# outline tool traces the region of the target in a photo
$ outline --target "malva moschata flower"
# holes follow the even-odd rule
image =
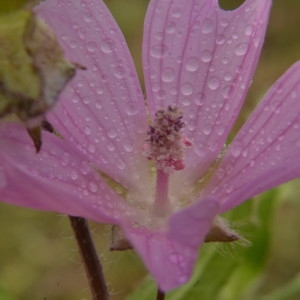
[[[167,291],[187,282],[190,278],[199,248],[217,216],[251,197],[300,175],[299,151],[300,147],[300,62],[293,65],[270,89],[229,146],[224,147],[229,133],[238,115],[251,82],[263,43],[272,0],[247,0],[238,8],[232,11],[223,11],[216,0],[150,0],[145,20],[142,54],[146,96],[144,97],[130,54],[120,30],[102,0],[46,0],[35,9],[55,32],[69,60],[86,67],[85,71],[80,71],[62,93],[58,105],[46,116],[58,134],[43,133],[43,149],[37,155],[24,129],[15,124],[1,124],[0,196],[1,201],[42,210],[51,210],[71,215],[81,216],[100,222],[118,225],[140,256],[162,290]]]

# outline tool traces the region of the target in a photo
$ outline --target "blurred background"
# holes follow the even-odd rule
[[[227,215],[232,225],[244,236],[245,240],[229,245],[213,244],[205,245],[201,251],[201,257],[195,271],[195,276],[188,285],[171,293],[165,299],[215,299],[232,300],[236,299],[273,300],[293,300],[300,299],[300,198],[300,180],[295,180],[244,204]],[[91,299],[84,271],[67,217],[56,213],[39,212],[0,203],[0,300],[51,300],[76,300]],[[274,0],[266,41],[250,92],[244,108],[238,121],[235,130],[243,123],[257,102],[277,78],[292,64],[300,58],[300,0]],[[114,253],[109,252],[110,236],[110,226],[90,222],[90,225],[105,273],[112,300],[131,299],[155,299],[155,287],[137,255],[131,251]],[[106,2],[123,31],[136,64],[139,73],[141,76],[141,43],[143,27],[143,20],[148,0],[107,0]],[[0,13],[6,13],[25,4],[24,0],[11,0],[0,2]],[[244,1],[220,0],[221,7],[232,10]]]

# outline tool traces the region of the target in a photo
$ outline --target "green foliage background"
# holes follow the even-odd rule
[[[230,245],[211,244],[202,247],[200,258],[195,270],[195,275],[189,284],[167,295],[168,300],[192,299],[219,300],[293,300],[300,299],[300,261],[299,257],[300,247],[300,210],[299,191],[300,181],[296,180],[246,203],[227,214],[227,217],[248,242],[244,241]],[[68,218],[57,213],[39,212],[0,203],[0,300],[21,300],[48,299],[63,300],[90,299],[88,286],[69,224]],[[239,128],[266,90],[291,64],[300,58],[299,0],[274,0],[272,12],[265,45],[255,78],[243,111],[235,127],[235,131]],[[109,253],[110,227],[105,225],[90,223],[108,282],[112,300],[121,300],[154,299],[156,289],[138,257],[133,252]],[[105,0],[118,21],[125,35],[141,78],[141,42],[143,27],[143,19],[148,0]],[[22,7],[26,1],[22,0],[0,1],[0,14]],[[225,8],[233,8],[243,1],[221,0],[221,5]]]

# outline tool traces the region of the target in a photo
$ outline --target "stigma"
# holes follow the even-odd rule
[[[169,174],[175,171],[184,169],[184,150],[193,145],[182,133],[182,129],[184,128],[183,115],[182,111],[176,107],[170,106],[166,109],[161,109],[156,112],[153,124],[149,126],[149,130],[147,133],[147,138],[144,147],[144,151],[148,159],[154,161],[157,169],[165,174]]]

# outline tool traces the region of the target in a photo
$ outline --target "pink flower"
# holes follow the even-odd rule
[[[119,29],[102,0],[47,0],[36,9],[57,34],[68,58],[86,67],[88,71],[81,71],[62,94],[59,103],[47,118],[63,138],[44,132],[42,152],[37,155],[24,129],[14,124],[2,125],[0,152],[0,198],[8,203],[81,216],[105,223],[118,224],[137,251],[162,290],[166,291],[186,282],[190,278],[199,248],[215,217],[219,214],[236,206],[251,197],[300,175],[300,63],[295,64],[274,84],[228,147],[223,146],[244,101],[262,46],[272,0],[246,0],[244,4],[234,11],[222,11],[215,0],[151,0],[146,14],[143,47],[143,63],[146,91],[146,104],[127,46]]]

